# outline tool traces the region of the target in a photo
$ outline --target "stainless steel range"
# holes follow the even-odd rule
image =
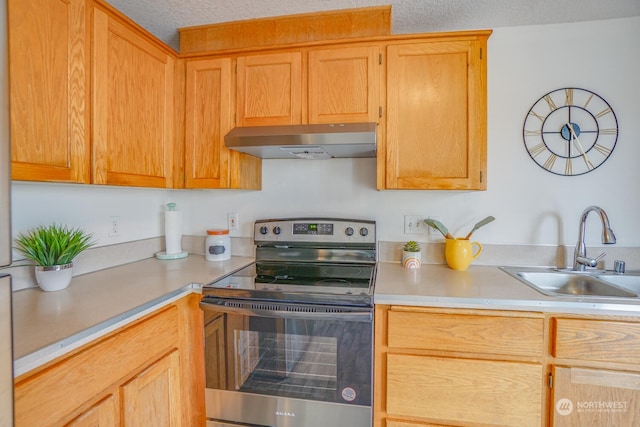
[[[204,287],[201,305],[205,319],[206,407],[208,426],[236,425],[291,427],[318,427],[322,426],[369,427],[372,421],[373,292],[376,267],[376,238],[375,221],[317,218],[294,219],[260,220],[254,224],[255,263]]]

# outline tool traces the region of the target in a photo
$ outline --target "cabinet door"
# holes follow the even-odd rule
[[[175,350],[153,364],[122,387],[123,414],[124,426],[177,426],[182,425],[180,405],[180,383],[179,372],[180,366],[178,350]]]
[[[232,101],[231,58],[187,62],[186,66],[185,153],[185,188],[229,188],[229,181],[230,151],[225,147],[224,136],[232,127]]]
[[[292,52],[288,53],[282,53],[241,57],[237,58],[237,104],[236,121],[238,126],[253,126],[301,124],[302,117],[302,64],[300,52]]]
[[[99,9],[94,9],[93,59],[93,182],[100,184],[170,188],[173,184],[172,179],[174,136],[173,116],[174,76],[175,58],[123,22]]]
[[[17,180],[50,181],[88,183],[90,179],[89,119],[87,109],[89,98],[88,15],[84,0],[10,0],[8,10],[9,34],[9,62],[10,84],[12,179]]]
[[[541,365],[487,360],[478,360],[394,354],[387,354],[387,382],[386,387],[387,417],[392,418],[406,417],[423,419],[427,421],[443,423],[476,423],[484,425],[517,426],[542,426],[542,392],[543,386]]]
[[[110,395],[86,411],[81,415],[66,425],[68,427],[110,427],[119,424],[115,421],[120,419],[117,410],[116,398],[112,393]]]
[[[381,57],[381,51],[379,47],[350,47],[334,49],[313,50],[309,52],[308,91],[308,113],[309,123],[371,122],[378,122],[380,105],[379,100]]]
[[[628,427],[640,425],[640,373],[569,367],[554,367],[554,378],[552,414],[552,426],[605,426]]]
[[[379,175],[385,178],[385,183],[378,183],[378,187],[394,189],[486,189],[486,56],[482,54],[486,42],[466,41],[439,41],[387,46],[387,89],[386,153],[379,155]]]
[[[189,61],[186,66],[185,151],[185,188],[234,188],[261,189],[261,160],[248,155],[227,149],[224,143],[224,137],[232,127],[233,97],[232,65],[230,58]]]

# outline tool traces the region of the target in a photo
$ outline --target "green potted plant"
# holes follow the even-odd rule
[[[36,262],[35,273],[38,284],[43,291],[54,291],[66,288],[72,279],[73,259],[82,252],[96,243],[91,240],[93,235],[78,228],[72,228],[54,224],[49,226],[39,226],[24,233],[19,233],[15,240],[15,248],[29,259]]]
[[[419,243],[415,241],[409,241],[404,244],[403,249],[402,263],[405,268],[415,269],[420,268],[421,264],[421,248]]]

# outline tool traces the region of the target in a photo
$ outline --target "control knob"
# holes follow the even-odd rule
[[[268,232],[268,228],[265,226],[261,226],[259,232],[261,233],[259,234],[266,235]]]
[[[363,237],[368,235],[369,232],[368,229],[369,228],[363,227],[361,228],[360,228],[359,232],[362,237],[363,235]]]
[[[345,230],[345,234],[348,236],[352,236],[354,233],[354,229],[351,227],[347,227]]]
[[[276,235],[279,235],[281,232],[281,228],[279,226],[275,226],[273,229],[273,233]]]

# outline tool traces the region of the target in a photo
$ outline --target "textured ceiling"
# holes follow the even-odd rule
[[[572,22],[640,16],[640,0],[423,0],[191,0],[106,0],[111,4],[178,51],[178,28],[207,24],[320,11],[387,5],[392,4],[392,32],[396,34],[462,30]]]

